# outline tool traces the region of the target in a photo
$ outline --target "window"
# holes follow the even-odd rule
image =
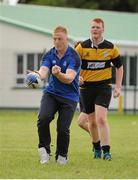
[[[137,55],[131,56],[130,56],[124,55],[126,56],[121,56],[121,58],[123,65],[124,70],[123,81],[123,85],[126,86],[130,87],[131,86],[138,86],[138,77],[137,79],[138,73],[138,57]],[[114,85],[115,82],[115,69],[113,66],[112,71],[112,78],[113,76],[112,81]]]
[[[116,71],[114,65],[112,68],[112,83],[115,84],[115,79]],[[122,56],[120,57],[123,64],[124,67],[124,64],[126,61],[125,62],[126,56]]]
[[[32,70],[32,72],[35,68],[34,57],[36,56],[33,54],[27,54],[27,69]]]
[[[38,70],[40,67],[42,56],[42,54],[40,53],[29,53],[25,54],[18,54],[17,57],[17,63],[16,78],[16,86],[19,87],[25,87],[25,79],[27,71],[28,70]]]
[[[137,79],[136,76],[137,78],[137,70],[138,72],[137,65],[137,60],[136,56],[130,56],[130,67],[129,65],[130,70],[130,74],[129,79],[130,85],[132,85],[136,86],[137,85],[137,81],[136,83]]]
[[[37,59],[37,69],[39,69],[41,64],[42,58],[42,54],[38,54]]]
[[[22,74],[23,72],[23,55],[18,55],[18,57],[17,62],[18,60],[17,65],[17,74]]]
[[[128,83],[126,81],[127,73],[126,69],[127,65],[127,57],[125,56],[121,56],[121,58],[123,65],[124,72],[123,76],[123,80],[122,84],[125,85]]]
[[[19,87],[25,87],[25,79],[27,71],[28,70],[38,70],[40,67],[41,62],[42,58],[42,53],[29,53],[25,54],[18,54],[17,57],[17,62],[16,79],[16,86]],[[121,57],[123,64],[124,69],[123,84],[125,86],[129,86],[127,87],[134,86],[138,86],[138,55],[131,56],[125,55],[126,56],[121,56]],[[113,75],[112,82],[114,85],[115,81],[115,69],[113,66],[112,71],[112,77]]]

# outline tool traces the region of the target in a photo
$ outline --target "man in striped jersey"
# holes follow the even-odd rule
[[[83,79],[83,83],[81,86],[81,97],[83,104],[84,108],[84,113],[88,114],[88,125],[90,133],[92,137],[92,141],[94,154],[94,159],[98,159],[102,157],[102,151],[103,153],[103,160],[111,160],[110,145],[110,141],[109,143],[110,138],[109,127],[107,120],[107,115],[112,93],[112,88],[111,84],[112,76],[112,64],[116,69],[116,80],[115,87],[113,93],[114,98],[120,97],[123,74],[123,68],[118,48],[112,43],[104,39],[103,35],[104,31],[104,22],[101,18],[96,18],[91,21],[91,35],[90,39],[88,39],[80,43],[76,48],[76,50],[80,55],[82,61],[81,72],[81,76]]]

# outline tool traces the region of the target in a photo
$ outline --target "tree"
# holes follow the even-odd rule
[[[108,10],[119,11],[134,12],[138,12],[138,0],[92,0],[94,1],[88,0],[20,0],[20,3],[27,3],[32,4],[47,5],[54,6],[69,7],[82,8],[93,9]]]

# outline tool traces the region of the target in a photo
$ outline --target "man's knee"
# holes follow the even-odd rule
[[[57,130],[58,135],[63,136],[63,137],[67,135],[69,135],[70,131],[69,128],[63,128],[59,127]]]
[[[39,114],[38,117],[38,124],[37,124],[39,128],[39,126],[43,126],[50,123],[52,120],[53,118],[54,120],[54,115],[52,114]]]
[[[84,124],[87,123],[88,123],[88,116],[87,115],[83,113],[84,114],[81,113],[77,121],[78,125],[78,126],[83,127]]]
[[[106,117],[100,116],[97,118],[97,122],[98,126],[102,126],[101,127],[105,126],[107,122],[105,118]]]
[[[78,126],[82,127],[84,122],[85,121],[79,118],[77,121]]]

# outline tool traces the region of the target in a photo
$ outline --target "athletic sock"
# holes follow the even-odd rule
[[[102,147],[103,153],[106,154],[104,153],[109,153],[110,151],[110,146],[109,145],[105,145],[103,146]]]
[[[96,142],[92,142],[93,146],[94,149],[97,150],[101,150],[101,148],[100,141]]]

